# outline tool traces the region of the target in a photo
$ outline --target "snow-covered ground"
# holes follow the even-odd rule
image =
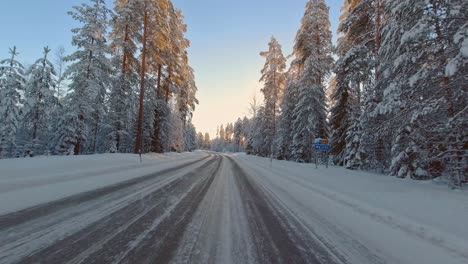
[[[207,154],[203,152],[185,153],[150,154],[144,155],[141,164],[138,155],[131,154],[108,154],[73,156],[58,156],[11,159],[0,160],[0,215],[77,194],[156,172],[205,157]]]
[[[454,191],[436,183],[405,180],[359,171],[351,171],[337,167],[315,169],[315,165],[265,159],[240,153],[222,154],[203,152],[194,153],[145,155],[142,164],[136,155],[112,154],[71,157],[44,157],[0,161],[0,263],[13,263],[20,261],[27,263],[153,263],[356,263],[361,264],[392,263],[468,264],[468,191]]]
[[[276,160],[271,164],[269,159],[239,154],[232,155],[253,178],[279,204],[295,215],[318,236],[323,238],[326,242],[337,247],[339,251],[345,252],[351,263],[365,263],[362,249],[367,248],[368,254],[375,254],[376,262],[380,259],[389,263],[462,263],[468,259],[468,191],[450,191],[446,186],[433,183],[397,179],[393,177],[359,171],[352,171],[337,167],[326,168],[321,165],[317,170],[313,164],[301,164]]]

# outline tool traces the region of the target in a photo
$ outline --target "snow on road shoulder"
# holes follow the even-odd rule
[[[128,154],[105,154],[74,156],[61,156],[26,158],[0,160],[0,214],[4,214],[22,209],[106,186],[151,173],[160,171],[203,158],[208,154],[202,152],[188,153],[148,154],[143,156],[143,160],[141,164],[138,155]]]
[[[360,238],[364,245],[375,246],[374,250],[387,247],[386,261],[422,260],[437,264],[437,260],[447,260],[442,251],[452,255],[454,261],[445,263],[460,263],[456,259],[468,260],[468,230],[465,223],[468,218],[468,191],[451,191],[444,186],[440,186],[426,182],[407,181],[381,175],[357,171],[351,171],[337,167],[315,169],[315,165],[274,160],[272,167],[268,159],[234,153],[233,157],[262,185],[273,193],[282,202],[306,222],[325,236],[329,235],[331,243],[343,238],[343,234],[335,237],[330,234],[325,234],[325,224],[334,223],[335,227],[355,238]],[[318,223],[317,217],[325,217],[324,226]],[[403,244],[409,247],[404,249]]]

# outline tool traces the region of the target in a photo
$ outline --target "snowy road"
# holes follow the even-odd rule
[[[210,154],[186,161],[154,173],[120,182],[0,216],[0,263],[468,263],[468,245],[466,240],[442,241],[422,236],[390,219],[380,219],[377,213],[372,214],[364,208],[353,208],[353,204],[329,193],[324,189],[306,183],[285,168],[268,167],[268,163],[254,162],[243,156]],[[332,219],[341,212],[347,219]]]

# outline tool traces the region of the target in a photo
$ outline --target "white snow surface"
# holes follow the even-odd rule
[[[272,165],[268,159],[240,154],[232,155],[254,180],[271,195],[275,201],[294,215],[318,237],[344,254],[351,263],[367,263],[370,255],[363,259],[365,254],[372,254],[376,257],[374,263],[468,263],[468,191],[454,191],[433,182],[422,182],[398,179],[393,177],[359,171],[352,171],[337,167],[326,168],[320,165],[317,170],[314,164],[301,164],[274,160]]]
[[[11,159],[0,160],[0,215],[12,212],[84,192],[96,189],[131,179],[160,171],[203,158],[208,154],[202,152],[180,153],[152,154],[143,155],[141,164],[138,155],[131,154],[105,154],[74,156],[58,156]]]
[[[316,169],[314,164],[302,164],[268,159],[238,153],[225,155],[232,157],[262,191],[269,203],[290,220],[298,223],[333,254],[339,254],[349,263],[425,263],[468,264],[468,192],[464,190],[454,191],[441,184],[397,179],[393,177],[359,171],[352,171],[333,166],[327,169],[323,165]],[[203,158],[209,154],[205,152],[145,155],[141,165],[137,155],[125,154],[113,154],[67,157],[44,157],[4,160],[0,160],[0,215],[76,194],[110,185],[133,178],[150,174]],[[247,223],[248,219],[241,199],[242,193],[236,186],[234,172],[225,160],[221,166],[220,173],[207,193],[186,232],[179,249],[176,260],[183,263],[187,261],[186,257],[191,256],[201,261],[211,258],[224,263],[229,263],[242,254],[246,263],[253,260],[252,239]],[[24,254],[44,247],[43,240],[55,241],[82,228],[122,206],[122,201],[110,195],[110,200],[97,201],[98,211],[77,207],[69,210],[86,212],[78,217],[67,220],[58,212],[47,221],[66,220],[58,226],[52,225],[53,231],[30,228],[33,232],[17,243],[27,242],[28,250]],[[167,178],[162,178],[137,192],[131,200],[137,199],[141,194],[159,187],[193,169],[193,165]],[[216,256],[209,256],[205,254],[213,245],[217,245]],[[23,249],[12,244],[4,246],[11,251]],[[10,256],[19,257],[23,255],[14,253]],[[161,219],[155,219],[156,225]],[[87,206],[97,206],[93,203]]]

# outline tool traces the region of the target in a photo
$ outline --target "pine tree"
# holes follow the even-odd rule
[[[243,145],[244,137],[243,133],[244,129],[244,123],[239,117],[238,119],[235,123],[233,128],[234,130],[234,151],[237,152],[243,151]]]
[[[204,138],[204,147],[206,150],[210,150],[211,148],[211,141],[209,133],[205,133]]]
[[[183,122],[179,112],[175,111],[171,114],[171,126],[169,140],[170,138],[170,150],[173,151],[177,152],[181,152],[185,150],[185,146],[184,131]]]
[[[445,163],[444,172],[443,174],[448,177],[450,185],[454,188],[460,188],[463,181],[467,181],[468,164],[467,166],[468,155],[466,151],[468,139],[465,127],[468,100],[466,94],[466,81],[468,77],[468,22],[466,18],[468,17],[468,2],[459,0],[450,1],[433,0],[429,2],[430,6],[428,20],[433,29],[433,41],[430,46],[437,48],[433,52],[436,63],[430,65],[438,65],[429,75],[428,79],[433,80],[435,91],[431,90],[432,95],[439,94],[443,98],[437,108],[440,118],[438,129],[434,132],[443,137],[445,152],[435,157],[431,155],[431,159],[435,159],[440,163]],[[431,147],[430,153],[437,153],[437,149],[433,150]],[[433,113],[426,113],[432,117],[436,115]],[[424,76],[420,79],[424,80]]]
[[[204,149],[204,136],[202,132],[198,132],[196,138],[196,145],[197,149]]]
[[[60,151],[68,152],[71,147],[69,144],[74,144],[74,154],[78,155],[85,151],[85,145],[90,135],[92,138],[92,145],[88,148],[91,152],[95,152],[97,143],[97,138],[99,127],[103,117],[106,113],[105,102],[108,87],[110,82],[109,77],[111,70],[111,64],[108,57],[109,53],[109,48],[106,43],[106,33],[109,11],[106,6],[104,0],[91,0],[92,5],[83,4],[80,6],[74,6],[75,12],[68,12],[74,19],[83,23],[83,27],[71,30],[74,34],[72,43],[79,48],[76,52],[66,58],[66,60],[72,63],[65,74],[71,81],[68,102],[68,111],[72,112],[62,117],[69,121],[61,120],[62,125],[59,129],[62,134],[57,137],[65,141],[56,142]]]
[[[108,136],[109,146],[115,146],[117,152],[129,152],[133,151],[134,141],[134,131],[135,125],[137,95],[136,88],[138,84],[138,71],[139,63],[136,57],[138,41],[141,31],[141,13],[142,3],[138,0],[119,0],[115,2],[115,15],[111,23],[112,29],[110,36],[112,43],[110,44],[113,56],[112,60],[114,67],[114,75],[112,79],[112,85],[109,96],[109,114],[106,122],[113,128]]]
[[[23,124],[30,133],[30,143],[33,148],[28,149],[36,154],[43,154],[46,149],[46,144],[49,138],[49,134],[50,118],[52,113],[58,105],[58,101],[54,94],[55,93],[57,76],[53,65],[48,59],[50,49],[46,47],[44,49],[43,57],[35,62],[27,72],[28,77],[28,81],[26,85],[24,112]]]
[[[350,92],[349,83],[342,83],[338,81],[338,75],[330,81],[331,96],[332,104],[330,111],[330,119],[331,131],[332,131],[330,143],[332,147],[330,152],[333,156],[335,164],[342,165],[344,164],[344,158],[347,141],[346,140],[347,133],[351,125],[351,117],[352,111],[350,103],[352,94]]]
[[[276,145],[277,143],[277,159],[283,159],[288,160],[291,158],[292,142],[292,134],[293,132],[292,127],[293,117],[293,113],[295,106],[296,101],[298,97],[298,88],[296,79],[297,71],[297,65],[293,64],[288,72],[288,78],[282,102],[281,103],[281,114],[279,122],[278,135]]]
[[[197,149],[197,137],[196,130],[193,124],[192,124],[190,120],[186,125],[184,133],[185,139],[185,151],[187,151],[191,152]]]
[[[148,50],[150,19],[149,17],[153,7],[148,1],[144,1],[143,14],[143,34],[141,37],[141,43],[142,47],[141,52],[140,83],[138,116],[137,121],[136,135],[134,153],[141,153],[143,150],[143,134],[144,110],[145,88],[146,73],[147,62]]]
[[[361,164],[361,161],[349,159],[359,159],[358,151],[360,138],[362,132],[359,122],[361,116],[362,100],[361,91],[363,87],[369,87],[373,77],[374,58],[375,30],[376,13],[373,6],[377,4],[377,1],[371,0],[351,0],[345,1],[344,12],[340,19],[339,32],[345,34],[338,41],[336,52],[340,57],[335,66],[334,71],[336,75],[334,84],[331,95],[330,123],[332,131],[331,142],[332,149],[330,154],[334,154],[335,163],[342,165]]]
[[[294,48],[294,54],[301,70],[300,77],[298,81],[298,100],[293,112],[293,138],[292,155],[294,160],[301,162],[306,162],[310,160],[312,143],[314,138],[318,137],[325,138],[328,136],[327,114],[327,107],[325,93],[325,82],[331,71],[333,63],[333,59],[331,56],[332,48],[329,15],[329,9],[323,0],[315,0],[307,3],[305,15],[302,21],[302,25],[296,37],[296,42]]]
[[[261,53],[261,56],[265,57],[266,61],[263,69],[262,70],[262,75],[260,82],[264,83],[263,89],[261,90],[264,96],[266,126],[264,131],[261,131],[265,137],[265,142],[270,147],[269,156],[273,157],[275,150],[275,142],[277,127],[277,115],[279,112],[279,102],[281,102],[284,88],[285,80],[286,59],[283,54],[281,46],[276,39],[272,36],[269,46],[269,50]]]
[[[250,138],[253,149],[253,153],[262,157],[266,157],[270,154],[271,147],[265,136],[263,132],[267,130],[268,122],[266,115],[266,111],[264,106],[260,106],[258,110],[256,117],[252,119],[252,124],[250,134],[251,132]]]
[[[22,101],[20,93],[24,90],[25,79],[24,76],[24,67],[16,59],[19,53],[17,51],[15,46],[10,51],[11,57],[12,58],[0,61],[0,125],[0,158],[7,156],[12,158],[15,154],[16,142],[16,133],[21,119],[21,115],[19,105]]]
[[[225,132],[224,125],[221,125],[219,129],[219,135],[221,150],[223,150],[225,145]]]
[[[67,65],[65,60],[66,54],[65,48],[63,46],[59,46],[55,53],[55,60],[54,60],[56,71],[57,78],[56,91],[56,95],[54,96],[60,100],[63,96],[65,92],[64,82],[65,80],[64,72],[65,72]]]
[[[156,68],[160,69],[161,63],[155,68],[155,64],[160,61],[159,55],[161,52],[160,42],[158,41],[164,33],[163,31],[167,26],[159,24],[161,21],[165,21],[166,13],[170,7],[171,3],[166,0],[158,1],[142,0],[141,5],[141,12],[142,34],[139,40],[141,47],[139,77],[140,79],[138,115],[137,121],[135,145],[134,152],[137,153],[146,149],[150,149],[151,143],[148,144],[148,148],[144,143],[144,133],[150,133],[144,131],[144,124],[149,118],[147,117],[154,115],[154,108],[149,109],[152,111],[145,111],[145,96],[147,84],[147,78],[156,76]],[[158,78],[155,82],[159,85],[161,75],[159,71]],[[155,132],[153,130],[150,134],[154,137]],[[153,129],[156,127],[155,124],[150,124]],[[151,90],[156,94],[159,92]],[[148,116],[144,114],[148,112]],[[151,142],[155,139],[153,139],[148,142]]]

